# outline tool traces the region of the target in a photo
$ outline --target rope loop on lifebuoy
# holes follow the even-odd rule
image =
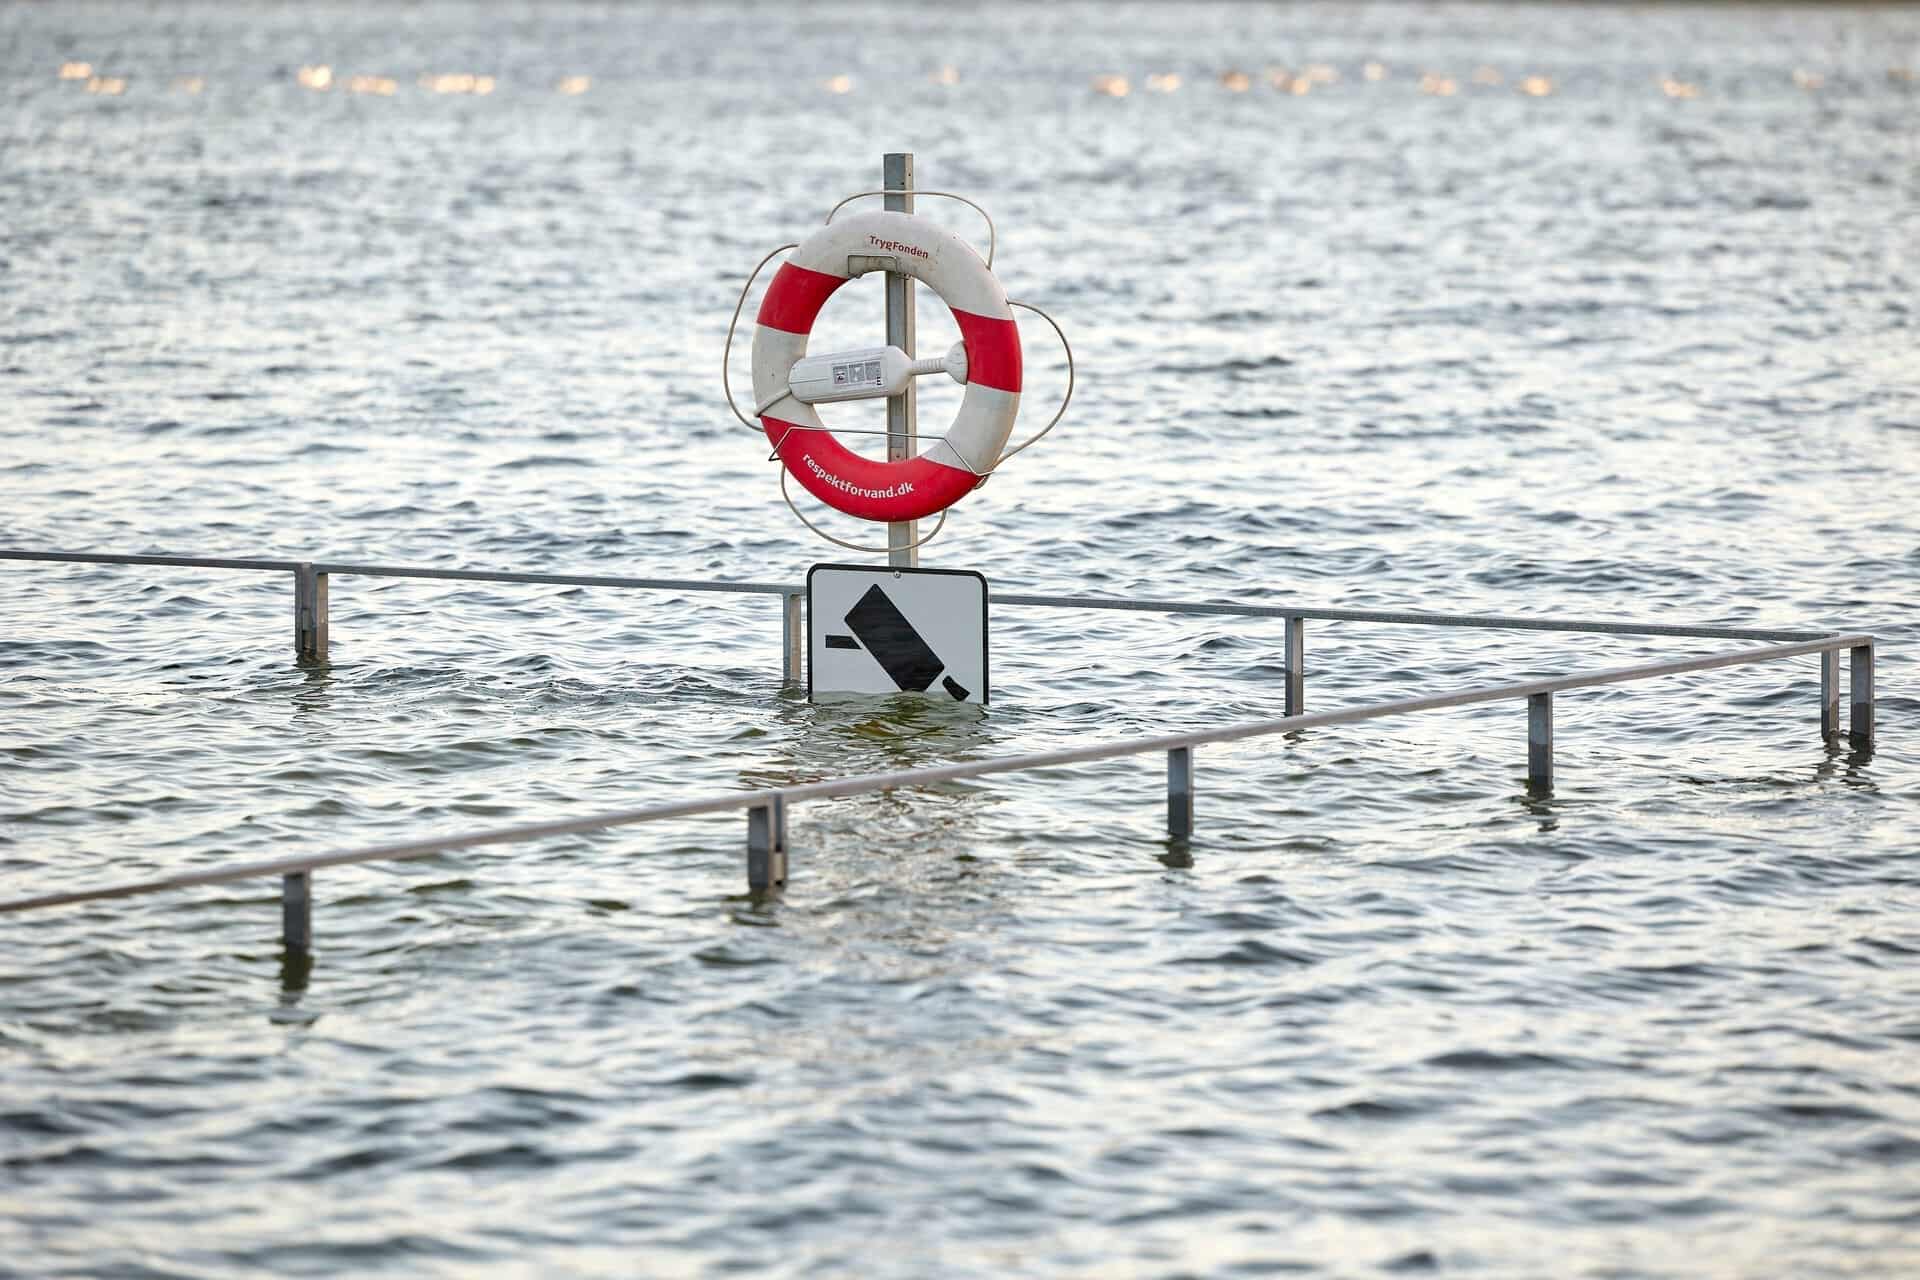
[[[753,284],[768,261],[781,252],[798,247],[797,244],[790,243],[778,247],[767,254],[759,261],[742,288],[730,322],[723,350],[723,389],[730,408],[742,424],[755,431],[761,430],[758,425],[741,413],[731,391],[730,380],[730,358],[731,348],[741,310]]]
[[[795,518],[810,531],[824,540],[846,549],[866,554],[881,555],[897,551],[914,550],[926,545],[939,536],[947,520],[948,511],[942,511],[932,530],[905,546],[868,546],[847,541],[827,532],[805,516],[794,502],[787,488],[787,472],[782,470],[780,483],[782,496]]]
[[[1044,428],[1023,442],[1006,450],[993,465],[995,469],[1006,461],[1044,438],[1062,418],[1071,402],[1075,387],[1076,371],[1072,348],[1064,332],[1051,315],[1039,307],[1022,301],[1010,300],[1009,305],[1030,311],[1038,315],[1052,327],[1061,342],[1067,365],[1067,384],[1060,406]]]

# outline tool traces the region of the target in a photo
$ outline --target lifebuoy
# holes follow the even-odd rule
[[[932,515],[955,503],[997,464],[1011,434],[1021,397],[1022,357],[1019,336],[1004,290],[977,253],[957,235],[905,213],[880,211],[831,222],[802,243],[773,277],[758,311],[752,357],[754,395],[762,428],[788,470],[816,497],[843,513],[875,521],[909,521]],[[948,305],[959,327],[967,358],[964,398],[952,427],[916,457],[893,462],[864,458],[841,443],[825,429],[814,408],[788,393],[792,367],[806,355],[810,330],[827,299],[851,278],[874,269],[897,270],[926,284]]]

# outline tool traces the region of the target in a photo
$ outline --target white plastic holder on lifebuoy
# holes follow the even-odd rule
[[[792,366],[788,376],[788,389],[796,400],[809,404],[901,396],[913,377],[944,373],[963,386],[967,382],[968,360],[964,343],[955,343],[945,356],[916,360],[898,347],[869,348],[804,357]]]

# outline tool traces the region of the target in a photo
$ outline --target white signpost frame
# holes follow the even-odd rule
[[[988,626],[988,585],[978,572],[881,566],[816,564],[807,575],[807,668],[809,701],[831,694],[919,694],[940,700],[985,704],[989,699]]]

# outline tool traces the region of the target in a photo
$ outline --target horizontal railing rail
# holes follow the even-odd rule
[[[709,813],[745,810],[748,815],[747,860],[749,888],[760,892],[787,882],[789,809],[795,804],[1165,751],[1167,758],[1168,832],[1175,839],[1190,838],[1194,828],[1194,749],[1265,736],[1498,701],[1525,700],[1528,712],[1528,785],[1536,791],[1551,792],[1553,781],[1553,697],[1563,692],[1813,655],[1822,656],[1823,723],[1837,712],[1837,684],[1832,678],[1840,650],[1851,652],[1851,735],[1856,749],[1872,749],[1874,636],[1866,634],[1834,634],[1811,640],[1464,690],[1188,732],[898,771],[731,792],[640,808],[474,833],[185,872],[148,880],[0,902],[0,913],[12,913],[277,875],[282,877],[283,938],[290,953],[305,955],[311,946],[311,875],[315,870],[358,864],[407,860],[489,845],[508,844]]]
[[[18,561],[131,566],[146,565],[256,571],[295,571],[300,562],[257,558],[222,558],[194,557],[160,554],[119,554],[36,551],[0,549],[0,559]]]
[[[1821,631],[1730,627],[1718,625],[1565,619],[1384,610],[1363,610],[1291,605],[1260,605],[1236,602],[1185,602],[993,593],[991,601],[994,605],[1065,608],[1192,615],[1244,616],[1359,623],[1638,636],[1777,641],[1814,640],[1827,634]]]
[[[536,572],[447,569],[323,562],[313,562],[312,569],[317,573],[397,579],[418,579],[602,587],[622,589],[667,590],[745,594],[784,595],[804,592],[803,587],[784,584],[737,581],[714,581],[605,575],[560,574]]]

